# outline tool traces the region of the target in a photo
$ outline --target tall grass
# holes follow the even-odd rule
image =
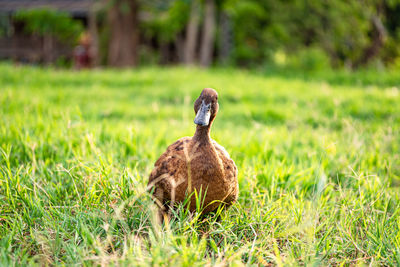
[[[0,64],[0,265],[68,265],[73,264],[94,265],[166,265],[170,266],[239,265],[278,265],[345,264],[400,265],[400,207],[399,196],[400,174],[400,80],[391,74],[375,83],[373,77],[355,73],[354,81],[335,82],[333,74],[324,74],[311,79],[296,75],[269,74],[265,76],[242,71],[218,69],[208,70],[177,68],[146,68],[135,70],[101,70],[80,72],[15,66]],[[212,137],[226,148],[239,167],[240,199],[231,209],[206,216],[188,213],[183,207],[173,212],[171,220],[162,226],[155,223],[155,207],[146,191],[147,178],[155,161],[168,145],[180,137],[193,134],[193,102],[203,87],[213,87],[219,91],[220,110],[212,130]]]

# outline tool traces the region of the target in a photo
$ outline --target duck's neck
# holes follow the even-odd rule
[[[194,141],[198,142],[201,144],[207,144],[211,143],[210,131],[211,127],[211,123],[207,126],[203,126],[197,125],[196,130],[196,131],[193,137]]]

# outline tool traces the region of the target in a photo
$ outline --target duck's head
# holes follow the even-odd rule
[[[197,99],[194,104],[194,110],[196,114],[194,121],[194,123],[200,126],[208,126],[211,124],[215,117],[217,113],[219,108],[218,99],[218,94],[214,89],[210,88],[205,88]]]

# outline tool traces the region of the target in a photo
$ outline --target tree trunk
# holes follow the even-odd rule
[[[170,58],[169,43],[164,41],[161,41],[160,46],[160,63],[161,65],[165,65],[169,63]]]
[[[386,40],[387,34],[386,30],[381,20],[378,15],[376,15],[371,18],[371,22],[373,26],[372,38],[372,42],[370,46],[364,50],[363,54],[359,60],[360,61],[356,62],[356,66],[364,65],[366,64],[377,55],[378,55]]]
[[[110,26],[110,39],[108,53],[108,65],[116,67],[121,67],[136,66],[138,62],[138,47],[139,41],[138,18],[138,5],[136,0],[108,0],[113,3],[108,11],[108,22]]]
[[[49,64],[53,62],[54,61],[53,52],[54,54],[53,47],[53,38],[51,35],[47,34],[43,37],[43,52],[44,58],[43,56],[44,62],[45,64]]]
[[[215,30],[215,0],[205,0],[205,9],[203,29],[202,36],[202,42],[200,54],[200,64],[206,67],[212,64],[212,59],[214,46]]]
[[[227,64],[233,47],[233,43],[232,28],[230,19],[228,15],[224,12],[222,12],[220,17],[220,21],[219,26],[220,31],[219,38],[220,36],[219,43],[219,62],[222,64]]]
[[[199,10],[200,12],[199,4],[198,0],[192,0],[191,7],[190,17],[186,31],[186,37],[184,51],[184,63],[189,65],[195,63],[196,55],[196,47],[198,35],[199,21]]]
[[[100,62],[99,55],[99,43],[97,21],[97,10],[93,8],[89,11],[88,20],[88,26],[91,39],[91,44],[89,53],[91,60],[91,65],[92,67],[96,67],[98,66]]]
[[[174,44],[175,44],[176,58],[175,60],[179,62],[184,62],[184,44],[185,46],[184,40],[181,34],[178,34],[175,39]]]

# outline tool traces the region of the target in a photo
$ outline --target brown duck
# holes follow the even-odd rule
[[[166,204],[173,206],[174,202],[182,202],[190,195],[189,210],[196,211],[196,205],[195,194],[201,194],[203,213],[207,213],[216,209],[219,205],[224,204],[226,208],[230,206],[237,200],[238,192],[237,167],[224,148],[210,138],[210,133],[211,125],[215,118],[219,108],[217,92],[210,88],[205,88],[194,104],[196,131],[193,137],[184,137],[171,144],[155,163],[155,167],[151,173],[149,179],[149,187],[153,189],[154,198],[162,209]]]

